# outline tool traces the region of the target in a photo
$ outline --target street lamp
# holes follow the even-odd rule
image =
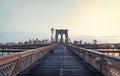
[[[52,26],[51,33],[51,44],[53,42],[53,38],[54,30]]]
[[[52,36],[54,34],[54,30],[52,26],[51,32]]]

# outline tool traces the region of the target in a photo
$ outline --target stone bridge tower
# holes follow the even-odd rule
[[[60,43],[63,43],[63,35],[65,35],[65,43],[68,43],[68,30],[60,29],[61,30],[57,29],[56,30],[55,38],[56,42],[59,42],[58,39],[58,35],[60,35],[60,39]]]

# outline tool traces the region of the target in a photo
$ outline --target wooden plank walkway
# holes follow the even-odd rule
[[[27,68],[16,76],[104,76],[98,72],[94,69],[89,66],[88,65],[88,64],[83,61],[85,60],[83,60],[78,56],[72,52],[67,49],[66,48],[64,45],[61,45],[57,47],[54,51],[49,53],[42,58],[37,61],[29,67]]]

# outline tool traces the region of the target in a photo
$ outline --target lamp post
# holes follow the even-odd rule
[[[54,30],[52,26],[51,33],[51,44],[53,42],[53,38]]]

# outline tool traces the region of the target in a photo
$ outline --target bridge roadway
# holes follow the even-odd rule
[[[54,50],[43,57],[34,63],[29,67],[27,68],[17,75],[18,76],[103,76],[102,74],[98,72],[86,63],[81,58],[71,51],[70,51],[63,45],[59,45],[59,46],[54,49]]]

